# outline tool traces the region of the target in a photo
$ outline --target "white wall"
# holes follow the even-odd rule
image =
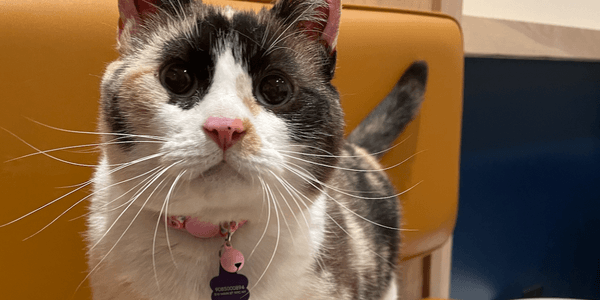
[[[463,0],[463,15],[520,21],[584,28],[600,30],[600,0]]]

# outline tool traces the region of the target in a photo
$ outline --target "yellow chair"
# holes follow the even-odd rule
[[[460,28],[453,19],[439,14],[344,5],[338,47],[338,66],[334,82],[340,91],[349,131],[385,96],[405,69],[415,60],[427,60],[430,70],[426,96],[421,112],[398,140],[404,142],[383,157],[383,164],[389,166],[407,159],[402,165],[388,171],[399,191],[411,190],[401,196],[403,215],[402,276],[402,299],[418,299],[426,297],[448,297],[451,239],[457,213],[460,129],[462,101],[463,48]],[[40,125],[26,118],[69,130],[94,131],[96,125],[100,77],[107,63],[117,57],[114,48],[118,16],[116,0],[46,1],[4,1],[0,6],[0,125],[39,149],[50,149],[73,145],[92,144],[98,141],[95,135],[60,131]],[[85,252],[81,234],[85,229],[84,218],[68,221],[86,213],[85,202],[76,206],[53,224],[29,240],[20,241],[43,227],[89,193],[83,188],[30,216],[0,229],[0,286],[2,299],[90,299],[90,290],[85,282],[75,291],[86,275]],[[0,164],[1,224],[11,221],[78,187],[56,188],[84,182],[91,177],[92,168],[71,165],[38,155]],[[5,131],[0,131],[0,160],[5,161],[33,152],[31,148]],[[97,157],[94,152],[72,149],[67,152],[55,152],[56,156],[83,164],[95,164]],[[260,3],[218,1],[236,7],[260,8]]]

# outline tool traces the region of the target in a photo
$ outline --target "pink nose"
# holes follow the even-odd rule
[[[225,151],[239,141],[245,133],[245,131],[242,120],[238,119],[233,119],[221,117],[209,117],[204,124],[203,128],[206,133],[212,140],[216,142],[219,147],[224,151]]]

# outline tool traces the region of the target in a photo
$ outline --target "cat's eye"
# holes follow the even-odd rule
[[[185,64],[177,62],[179,63],[173,63],[166,66],[161,70],[160,74],[160,78],[161,84],[171,92],[177,95],[184,96],[188,96],[192,94],[195,90],[197,85],[197,80],[192,71]]]
[[[284,77],[280,75],[276,74],[271,74],[262,78],[259,83],[257,89],[256,95],[258,100],[264,104],[273,106],[283,104],[289,100],[292,96],[293,92],[291,83]]]

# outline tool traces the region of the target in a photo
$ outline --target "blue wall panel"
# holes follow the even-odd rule
[[[459,299],[512,299],[521,297],[524,289],[537,285],[543,286],[543,296],[600,299],[600,63],[468,58],[465,63],[465,86],[459,215],[455,232],[451,297]]]

